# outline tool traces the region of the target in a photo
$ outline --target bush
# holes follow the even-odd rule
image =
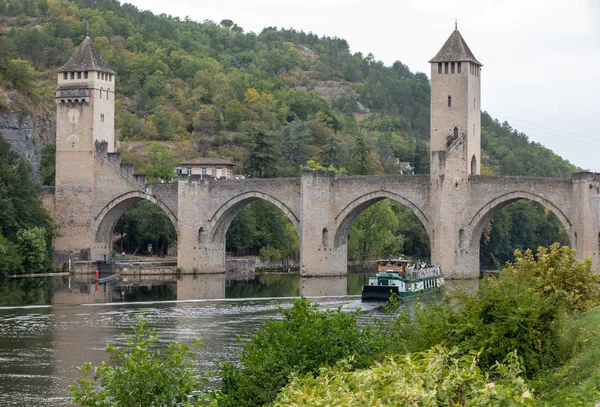
[[[515,275],[520,274],[528,274],[535,282],[535,289],[546,298],[553,297],[561,298],[570,313],[584,311],[600,304],[600,286],[598,282],[598,275],[593,273],[591,257],[581,261],[575,259],[576,251],[566,246],[561,247],[556,243],[547,248],[539,247],[535,256],[529,248],[524,253],[520,250],[515,250],[515,262],[507,265],[503,272]]]
[[[188,346],[177,343],[170,343],[167,349],[153,349],[158,339],[154,329],[146,328],[147,321],[138,316],[137,324],[131,327],[134,331],[133,335],[121,335],[127,339],[127,344],[121,348],[108,345],[106,351],[112,354],[110,359],[117,363],[113,366],[103,361],[92,373],[91,363],[86,363],[81,369],[83,377],[77,381],[78,386],[71,386],[70,390],[74,403],[83,407],[107,407],[111,406],[134,407],[184,406],[188,407],[205,405],[201,393],[206,383],[191,370],[194,355]],[[197,346],[201,344],[197,342],[191,346]]]
[[[533,396],[522,378],[517,355],[513,353],[507,355],[506,364],[497,364],[493,367],[494,373],[493,379],[478,367],[478,352],[470,352],[460,358],[455,351],[449,351],[437,345],[429,351],[391,357],[382,363],[365,370],[351,371],[350,363],[340,363],[334,368],[324,368],[316,378],[310,375],[302,376],[295,375],[290,384],[279,395],[272,407],[361,406],[420,406],[424,407],[451,406],[525,406],[533,404]]]
[[[366,367],[371,360],[364,357],[373,351],[370,330],[359,330],[356,313],[347,314],[339,309],[335,310],[319,311],[316,304],[312,304],[309,300],[303,298],[296,301],[290,310],[281,310],[283,317],[282,321],[271,320],[264,322],[255,334],[249,335],[240,355],[240,365],[226,363],[221,366],[222,388],[218,404],[224,406],[261,406],[272,402],[280,390],[287,384],[292,373],[304,374],[309,373],[316,374],[319,368],[332,364],[356,354],[356,367]]]

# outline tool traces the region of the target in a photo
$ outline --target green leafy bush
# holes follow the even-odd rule
[[[593,272],[591,257],[584,260],[575,260],[576,251],[566,246],[561,246],[557,242],[549,247],[539,247],[535,255],[529,249],[524,252],[516,249],[514,263],[507,265],[503,272],[514,275],[525,274],[534,279],[536,291],[545,297],[557,297],[563,300],[569,312],[580,312],[591,308],[600,304],[600,286],[598,282],[598,276]]]
[[[107,346],[106,351],[112,354],[110,359],[116,363],[110,366],[106,361],[92,370],[91,363],[86,363],[81,369],[83,377],[77,381],[78,386],[71,386],[70,390],[74,403],[83,407],[107,407],[111,406],[134,407],[184,406],[188,407],[204,405],[201,392],[204,388],[205,380],[196,375],[191,368],[194,355],[188,346],[173,342],[165,349],[154,349],[158,338],[154,330],[146,327],[147,321],[138,316],[137,324],[131,327],[134,331],[133,335],[121,335],[127,339],[127,343],[124,347]],[[196,342],[191,346],[197,346],[202,343]]]
[[[219,406],[262,406],[274,400],[278,392],[287,384],[292,373],[317,373],[319,368],[334,364],[338,361],[356,355],[355,364],[359,367],[365,367],[371,362],[367,356],[372,352],[373,339],[370,330],[361,330],[358,325],[355,313],[344,313],[340,309],[334,310],[319,311],[316,304],[312,304],[309,300],[302,298],[294,303],[290,310],[280,310],[284,319],[265,321],[255,334],[249,335],[240,355],[240,364],[224,363],[221,368],[222,387],[218,402]]]
[[[445,406],[523,406],[532,405],[533,399],[532,393],[521,376],[521,371],[516,353],[510,353],[503,364],[496,363],[493,367],[493,378],[478,367],[478,352],[471,352],[459,357],[456,351],[449,351],[440,346],[436,346],[428,351],[392,357],[368,369],[352,371],[351,361],[340,363],[334,368],[322,368],[318,377],[295,375],[291,382],[279,395],[272,407],[361,406],[409,406],[430,407]]]

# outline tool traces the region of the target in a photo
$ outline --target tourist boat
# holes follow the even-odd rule
[[[397,294],[400,300],[417,296],[422,294],[439,292],[444,282],[443,274],[439,265],[426,265],[419,262],[415,263],[409,260],[403,259],[378,260],[378,273],[374,276],[370,276],[368,280],[368,284],[363,286],[361,299],[364,301],[387,301],[392,294]]]

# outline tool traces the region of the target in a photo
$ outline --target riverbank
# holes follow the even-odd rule
[[[579,341],[575,355],[560,367],[542,375],[532,382],[538,397],[539,405],[561,405],[565,406],[574,405],[573,400],[584,397],[589,406],[593,406],[600,401],[600,306],[580,314],[574,315],[569,332],[563,333],[567,335],[578,336]]]

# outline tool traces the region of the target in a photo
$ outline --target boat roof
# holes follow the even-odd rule
[[[377,263],[385,263],[389,262],[398,263],[412,263],[413,261],[405,259],[380,259],[382,260],[377,260]]]

